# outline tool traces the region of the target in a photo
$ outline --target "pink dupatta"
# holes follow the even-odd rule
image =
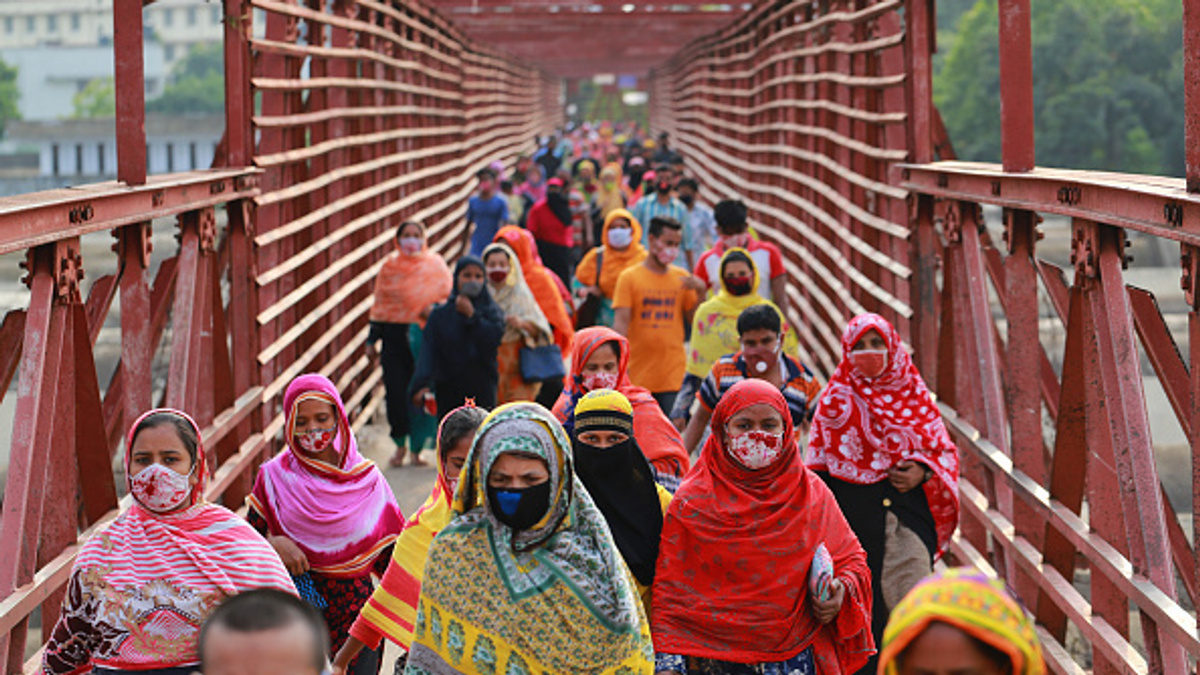
[[[376,465],[360,455],[340,396],[332,382],[321,374],[305,374],[292,381],[285,394],[285,439],[289,448],[262,466],[248,501],[251,508],[266,520],[271,534],[286,536],[294,542],[306,556],[313,571],[331,576],[355,577],[367,574],[379,553],[393,542],[404,525],[404,519],[390,487]],[[314,396],[329,402],[337,411],[338,425],[334,443],[339,453],[340,465],[333,466],[310,457],[297,447],[293,432],[296,409],[300,401]]]

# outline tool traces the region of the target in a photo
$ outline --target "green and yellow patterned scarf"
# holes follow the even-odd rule
[[[469,674],[506,675],[553,673],[640,674],[653,672],[653,648],[648,624],[631,578],[599,510],[573,472],[570,445],[560,425],[550,412],[533,403],[515,403],[500,407],[486,419],[477,434],[452,506],[453,520],[439,534],[430,548],[406,673],[417,675]],[[549,468],[551,501],[546,516],[532,528],[516,534],[492,515],[487,503],[486,478],[499,455],[515,452],[542,458]]]

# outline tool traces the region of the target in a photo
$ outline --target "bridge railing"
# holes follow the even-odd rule
[[[412,1],[326,0],[224,0],[227,128],[214,170],[145,177],[141,3],[115,3],[119,181],[0,199],[0,254],[25,253],[30,300],[0,320],[0,394],[16,398],[0,540],[0,655],[6,673],[34,672],[40,664],[36,641],[27,640],[31,621],[47,631],[57,619],[62,594],[80,543],[127,506],[122,475],[113,466],[128,422],[153,405],[169,405],[190,412],[199,422],[214,473],[207,497],[238,509],[260,462],[280,447],[281,391],[296,373],[319,370],[337,383],[358,429],[382,402],[381,372],[365,342],[374,275],[393,246],[395,227],[404,219],[424,220],[436,251],[457,255],[473,173],[496,159],[507,162],[561,122],[559,83],[540,72],[479,49],[428,8]],[[174,218],[178,248],[165,257],[152,250],[152,220]],[[90,244],[107,230],[114,234],[115,266]],[[109,267],[115,270],[81,286],[83,271]],[[120,356],[113,367],[106,358],[118,333]]]
[[[840,357],[840,331],[852,314],[875,310],[891,319],[908,339],[923,374],[935,390],[963,457],[961,522],[950,560],[995,572],[1010,583],[1037,619],[1053,673],[1190,673],[1200,652],[1196,621],[1197,550],[1177,513],[1200,510],[1200,503],[1171,505],[1163,488],[1150,431],[1142,363],[1151,364],[1195,457],[1199,457],[1200,364],[1200,194],[1200,148],[1200,63],[1188,62],[1190,180],[1034,168],[1028,1],[1001,0],[1001,65],[1005,166],[953,162],[953,153],[931,98],[933,3],[929,0],[783,0],[758,5],[729,29],[691,44],[653,77],[651,126],[670,133],[710,202],[729,197],[746,201],[757,233],[781,246],[790,280],[786,308],[811,366],[828,376]],[[1126,232],[1180,246],[1188,311],[1188,357],[1181,352],[1152,293],[1124,283]],[[1036,256],[1038,213],[1069,219],[1074,263],[1066,270]],[[999,206],[1003,222],[988,230],[981,205]],[[1187,1],[1193,47],[1200,30],[1200,8]],[[1065,337],[1061,347],[1043,340],[1042,330]],[[1200,471],[1192,470],[1191,494],[1200,496]]]

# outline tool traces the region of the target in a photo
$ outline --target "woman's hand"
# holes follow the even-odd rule
[[[506,319],[507,326],[513,329],[521,331],[525,331],[525,322],[519,318],[515,316],[508,316]]]
[[[268,538],[268,542],[276,551],[290,574],[298,576],[308,571],[310,566],[305,555],[292,540],[284,536],[273,536]]]
[[[920,463],[914,460],[902,460],[888,470],[888,481],[901,493],[905,493],[921,485],[925,479],[926,468]]]
[[[844,602],[845,590],[843,583],[840,579],[836,578],[831,581],[832,596],[826,601],[820,601],[814,596],[810,596],[810,602],[813,615],[821,624],[827,624],[833,620],[840,610]]]
[[[347,639],[335,656],[332,663],[332,671],[331,675],[346,675],[349,665],[365,646],[363,642],[351,635]]]
[[[460,294],[456,299],[456,310],[461,314],[467,318],[471,318],[475,312],[474,304],[468,297]]]
[[[411,400],[412,404],[416,407],[419,408],[423,407],[425,398],[431,391],[427,386],[415,392]]]

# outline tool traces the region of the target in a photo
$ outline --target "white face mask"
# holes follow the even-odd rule
[[[632,242],[632,228],[615,228],[609,230],[607,234],[607,238],[609,245],[615,248],[622,249],[629,246]]]
[[[774,463],[783,452],[782,435],[756,430],[747,432],[729,439],[729,453],[738,462],[748,469],[755,470],[764,468]]]
[[[137,501],[148,510],[158,513],[165,513],[176,509],[188,499],[192,491],[190,480],[196,464],[188,474],[181,474],[158,463],[154,463],[135,474],[130,481],[130,490]]]
[[[418,237],[401,237],[399,240],[399,244],[402,252],[409,255],[413,255],[421,251],[423,244],[422,239]]]

